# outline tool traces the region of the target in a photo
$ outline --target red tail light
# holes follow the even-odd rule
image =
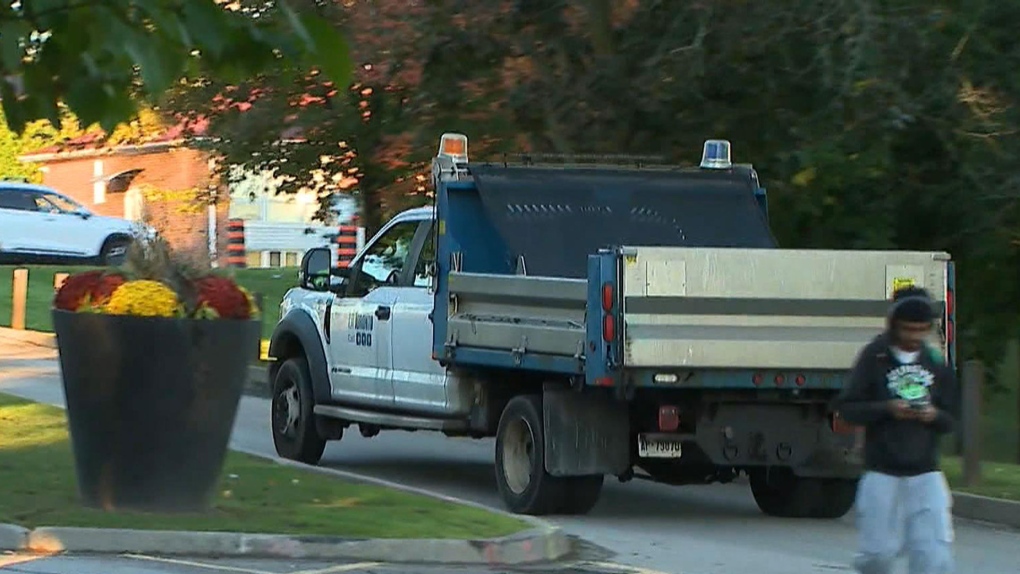
[[[607,342],[612,342],[615,338],[615,321],[613,315],[605,315],[603,318],[603,339]]]
[[[677,407],[673,406],[660,406],[658,414],[658,426],[660,431],[667,432],[671,432],[676,431],[679,427],[679,413]]]
[[[785,382],[785,376],[781,374],[777,374],[774,379],[774,382],[776,386],[781,386],[786,383]]]
[[[602,306],[604,311],[608,312],[612,310],[613,306],[613,297],[614,293],[612,284],[607,282],[602,285]]]
[[[954,309],[954,294],[952,290],[946,290],[946,312],[947,316],[952,316]]]
[[[798,386],[802,386],[807,383],[806,382],[806,377],[803,375],[797,375],[795,378],[795,384]]]
[[[761,373],[757,373],[752,376],[752,381],[755,386],[760,386],[763,381],[764,377]]]

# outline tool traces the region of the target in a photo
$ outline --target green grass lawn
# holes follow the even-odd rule
[[[16,523],[27,527],[50,526],[80,526],[139,529],[258,532],[380,538],[480,538],[507,535],[528,528],[527,523],[508,516],[376,486],[357,484],[276,464],[266,460],[235,453],[229,454],[212,511],[205,514],[164,515],[93,510],[81,507],[77,500],[74,465],[63,410],[23,400],[0,393],[0,500],[0,523]]]
[[[250,291],[262,295],[263,325],[263,338],[269,338],[279,317],[279,305],[286,291],[297,284],[297,268],[276,268],[272,269],[237,269],[231,270],[238,282]],[[64,272],[72,273],[95,268],[75,266],[48,266],[34,265],[28,267],[29,273],[28,299],[26,313],[26,328],[33,330],[52,332],[50,308],[52,302],[54,274]],[[13,273],[15,266],[0,266],[0,326],[10,326]]]
[[[956,457],[943,457],[942,466],[952,489],[979,495],[1020,501],[1020,465],[989,462],[982,462],[982,479],[979,485],[972,487],[963,487],[962,472],[962,461]]]

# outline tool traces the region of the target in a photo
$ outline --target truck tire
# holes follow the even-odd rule
[[[823,484],[824,495],[822,504],[816,508],[814,517],[826,519],[837,519],[847,514],[853,507],[856,499],[858,479],[826,479]]]
[[[504,409],[498,424],[495,451],[495,470],[497,486],[502,499],[510,511],[518,514],[541,515],[557,511],[562,502],[565,491],[563,481],[547,473],[544,466],[544,443],[542,402],[539,394],[514,397]]]
[[[304,357],[293,357],[283,362],[278,371],[272,387],[271,421],[273,438],[276,451],[280,457],[313,465],[319,463],[327,443],[317,433],[314,417],[314,404],[309,367]]]
[[[556,511],[558,513],[572,515],[582,515],[587,514],[592,510],[599,500],[604,481],[604,475],[560,478],[564,491],[559,506]]]
[[[803,518],[836,519],[842,517],[853,507],[856,490],[856,481],[795,476],[789,469],[772,469],[769,473],[755,472],[750,475],[750,483],[753,496],[760,510],[767,515],[786,518]]]

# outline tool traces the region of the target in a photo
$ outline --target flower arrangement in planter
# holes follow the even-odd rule
[[[176,512],[207,509],[221,470],[238,405],[247,380],[249,364],[260,337],[259,311],[251,294],[228,276],[215,273],[209,266],[172,250],[162,239],[135,242],[121,268],[85,271],[68,277],[55,296],[52,310],[80,495],[84,504],[109,510],[124,509]]]

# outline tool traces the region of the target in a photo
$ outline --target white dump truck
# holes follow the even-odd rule
[[[514,512],[584,514],[597,503],[605,476],[646,479],[676,485],[728,482],[745,473],[761,511],[775,516],[836,518],[851,509],[860,469],[852,455],[854,432],[827,407],[844,382],[858,349],[883,329],[889,297],[896,287],[913,284],[930,290],[944,313],[933,343],[953,362],[954,274],[949,254],[939,252],[807,250],[779,249],[769,228],[766,195],[752,166],[732,164],[728,141],[709,140],[700,167],[622,167],[617,165],[469,163],[465,136],[446,133],[433,164],[436,205],[405,211],[383,226],[346,269],[332,268],[328,249],[311,249],[303,259],[299,286],[287,292],[270,346],[273,438],[279,455],[315,465],[328,441],[338,440],[354,426],[366,437],[384,430],[432,430],[451,436],[494,437],[496,482],[505,505]]]

